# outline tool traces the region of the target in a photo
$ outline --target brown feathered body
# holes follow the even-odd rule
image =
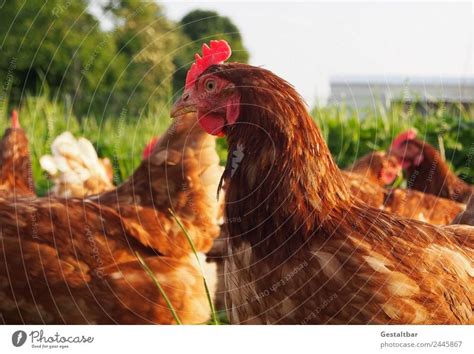
[[[2,235],[0,271],[0,308],[3,321],[8,324],[168,324],[175,323],[171,313],[157,288],[137,260],[135,252],[140,254],[157,278],[183,323],[201,323],[209,319],[209,311],[201,274],[193,255],[177,258],[162,256],[158,250],[144,244],[144,231],[140,226],[126,221],[111,209],[86,200],[73,199],[69,200],[41,198],[34,200],[20,200],[16,203],[0,200],[0,222],[2,226]],[[210,273],[216,272],[211,266],[205,265]],[[158,234],[149,237],[163,237]]]
[[[458,214],[464,211],[466,207],[465,205],[445,198],[439,198],[433,195],[423,193],[415,190],[394,188],[392,189],[386,189],[372,183],[361,175],[346,171],[341,171],[350,190],[352,197],[360,199],[368,205],[388,212],[396,215],[437,225],[447,225],[451,224]]]
[[[300,97],[288,83],[266,70],[242,64],[233,63],[209,67],[203,75],[213,75],[234,84],[240,96],[240,111],[237,123],[226,129],[230,161],[234,150],[239,149],[243,155],[238,164],[230,162],[226,170],[226,212],[228,220],[239,220],[225,224],[228,231],[228,259],[226,265],[227,307],[232,323],[256,323],[279,324],[328,323],[339,324],[384,323],[397,324],[474,323],[473,309],[474,299],[474,228],[463,226],[438,227],[392,215],[352,198],[319,130],[311,119]]]
[[[191,250],[188,240],[170,215],[169,210],[173,211],[180,219],[191,237],[197,250],[201,252],[209,251],[215,238],[219,235],[220,229],[218,222],[219,206],[216,199],[216,191],[223,169],[219,164],[219,158],[216,151],[215,138],[205,133],[197,123],[195,114],[189,114],[176,120],[167,132],[160,137],[149,158],[143,160],[132,176],[124,183],[115,189],[90,198],[100,205],[105,205],[114,209],[125,219],[138,223],[150,234],[164,234],[152,240],[150,245],[158,249],[164,255],[178,257],[188,254]]]
[[[407,187],[413,189],[426,193],[432,194],[439,197],[451,199],[463,203],[467,203],[471,195],[474,194],[474,186],[468,184],[453,173],[448,165],[444,160],[438,150],[428,143],[422,140],[414,138],[408,141],[398,149],[400,157],[403,159],[404,151],[411,146],[419,150],[422,156],[422,161],[418,164],[412,164],[405,169],[407,182]]]
[[[29,196],[35,196],[35,190],[32,175],[32,170],[28,144],[28,139],[24,130],[19,126],[14,128],[8,128],[5,132],[0,144],[0,197]]]
[[[35,200],[19,200],[15,204],[0,199],[0,222],[2,230],[0,273],[0,309],[5,323],[156,323],[164,324],[175,323],[172,315],[158,289],[139,263],[135,253],[139,253],[155,275],[183,323],[203,323],[209,319],[210,311],[201,273],[196,260],[185,240],[185,236],[167,209],[171,207],[189,230],[201,258],[201,263],[213,294],[215,287],[215,265],[206,263],[202,253],[210,248],[213,238],[217,236],[215,191],[219,176],[207,174],[217,166],[218,159],[214,147],[215,139],[197,131],[195,116],[174,123],[149,159],[143,162],[131,179],[112,193],[85,200],[74,199],[42,198]],[[212,196],[206,193],[212,188]]]

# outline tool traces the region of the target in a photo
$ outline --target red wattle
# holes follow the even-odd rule
[[[209,134],[221,137],[225,135],[223,131],[223,129],[225,125],[225,121],[223,117],[221,115],[209,113],[205,115],[201,116],[198,117],[198,121],[202,128]]]

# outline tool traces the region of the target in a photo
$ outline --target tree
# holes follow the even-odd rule
[[[117,47],[117,56],[116,60],[121,70],[118,74],[117,79],[110,94],[112,107],[120,106],[130,112],[137,112],[144,108],[153,105],[166,103],[171,96],[172,88],[172,76],[175,69],[173,62],[174,51],[177,45],[177,36],[174,25],[166,19],[160,6],[153,2],[144,2],[140,0],[115,0],[109,2],[106,8],[113,14],[115,27],[113,37]]]
[[[52,0],[45,2],[19,1],[10,0],[4,3],[1,12],[0,31],[2,59],[0,63],[0,78],[3,90],[1,98],[10,100],[11,104],[18,105],[25,94],[30,93],[39,93],[44,90],[49,91],[58,98],[71,97],[73,105],[86,97],[85,93],[89,91],[92,78],[98,76],[114,49],[114,43],[100,31],[97,20],[87,12],[87,2],[83,0],[65,2],[58,0]],[[101,43],[101,50],[97,50],[97,43]]]
[[[4,101],[9,100],[10,105],[19,105],[26,94],[48,93],[52,98],[67,102],[69,106],[79,118],[91,112],[101,116],[134,115],[148,108],[161,107],[170,101],[171,94],[183,86],[186,74],[195,52],[200,51],[201,44],[212,39],[226,39],[233,48],[233,60],[244,62],[248,61],[248,53],[244,48],[238,28],[226,17],[219,16],[216,12],[199,10],[191,12],[180,21],[180,29],[165,17],[161,6],[152,1],[132,0],[109,0],[102,4],[102,11],[112,20],[113,26],[109,32],[100,28],[98,19],[88,12],[88,0],[69,1],[51,0],[45,2],[16,0],[8,0],[1,5],[0,46],[2,57],[0,64],[0,107],[5,107]]]
[[[109,31],[102,30],[97,19],[87,11],[88,0],[71,1],[51,0],[44,2],[17,0],[8,0],[1,9],[0,40],[2,58],[0,65],[1,94],[0,99],[9,100],[12,105],[18,105],[25,94],[48,93],[59,100],[70,102],[70,106],[79,117],[90,112],[107,116],[122,114],[133,115],[153,105],[169,101],[172,90],[172,76],[174,72],[173,56],[177,41],[175,26],[167,20],[158,4],[139,0],[110,0],[103,5],[102,10],[113,17],[113,28]]]
[[[217,12],[204,10],[194,10],[183,17],[179,24],[181,32],[180,47],[175,56],[174,63],[176,67],[176,71],[173,78],[173,89],[176,94],[182,90],[185,80],[186,74],[193,61],[194,53],[201,52],[201,46],[203,42],[208,42],[212,39],[224,39],[228,41],[231,46],[233,54],[230,60],[248,63],[249,55],[242,42],[242,38],[239,29],[228,17],[220,16]]]

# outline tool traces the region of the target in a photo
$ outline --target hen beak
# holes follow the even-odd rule
[[[176,118],[190,112],[196,112],[197,110],[196,105],[192,96],[190,92],[184,92],[182,96],[180,97],[178,101],[176,101],[171,110],[171,116],[172,118]]]

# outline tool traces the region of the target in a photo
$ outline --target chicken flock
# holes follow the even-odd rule
[[[35,195],[27,137],[20,125],[17,111],[12,112],[11,123],[0,143],[1,164],[0,197],[1,254],[0,269],[0,313],[4,324],[165,324],[204,324],[211,318],[211,305],[206,292],[234,324],[474,324],[474,189],[452,172],[438,151],[410,130],[397,135],[387,151],[373,151],[344,170],[339,169],[299,95],[290,84],[266,69],[238,63],[225,63],[232,53],[226,41],[211,41],[188,71],[184,92],[171,111],[173,121],[167,131],[144,148],[143,160],[126,182],[114,187],[111,160],[99,158],[92,144],[86,138],[76,138],[66,131],[53,142],[50,154],[39,160],[54,185],[43,198]],[[216,136],[226,137],[229,156],[225,167],[220,166],[216,148]],[[391,187],[402,173],[407,178],[407,189]],[[142,258],[154,278],[149,275],[138,257]]]

